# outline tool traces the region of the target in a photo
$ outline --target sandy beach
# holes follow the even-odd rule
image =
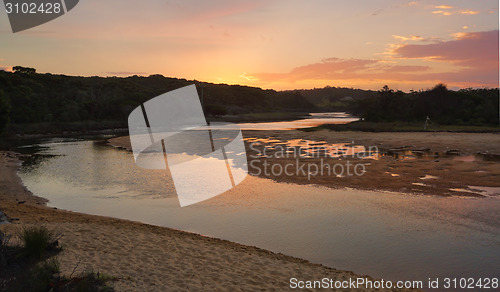
[[[118,291],[268,291],[289,290],[289,282],[292,277],[305,280],[319,280],[326,277],[339,280],[360,277],[353,273],[310,263],[304,260],[252,247],[172,229],[105,217],[89,215],[50,208],[45,205],[45,200],[34,196],[25,189],[16,173],[20,163],[18,155],[12,152],[2,152],[0,156],[0,209],[12,223],[0,225],[0,229],[7,233],[16,234],[24,226],[32,224],[42,224],[55,232],[64,234],[60,242],[63,250],[57,257],[61,264],[62,274],[70,275],[76,267],[78,271],[92,269],[118,278],[110,284]]]

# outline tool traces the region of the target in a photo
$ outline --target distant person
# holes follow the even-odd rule
[[[429,124],[433,123],[432,122],[428,115],[427,115],[424,127],[424,130],[426,130]]]

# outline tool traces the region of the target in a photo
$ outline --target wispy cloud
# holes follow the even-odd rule
[[[438,5],[440,6],[435,6],[436,9],[451,9],[454,7],[447,5]]]
[[[479,87],[483,86],[498,87],[498,30],[494,31],[454,34],[454,39],[446,41],[441,40],[436,42],[425,44],[401,44],[393,49],[393,61],[378,59],[358,59],[328,58],[316,63],[296,67],[288,72],[278,73],[263,72],[243,75],[240,77],[266,84],[287,83],[305,83],[312,80],[333,84],[340,80],[358,80],[412,82],[443,82],[456,86],[474,86]],[[432,67],[432,61],[446,62],[450,64],[439,70],[443,66]],[[421,37],[401,37],[407,41],[425,39]],[[419,61],[422,65],[404,64],[409,61]]]
[[[439,14],[447,16],[452,15],[453,13],[449,11],[437,10],[439,11],[434,11],[431,13],[435,14]]]
[[[406,42],[410,41],[419,42],[435,42],[441,40],[441,38],[437,37],[424,37],[412,35],[408,36],[392,35],[392,37],[400,41],[401,42]],[[392,44],[393,46],[393,48],[398,47],[402,44]]]
[[[275,82],[282,81],[293,82],[307,80],[315,80],[356,79],[369,78],[373,79],[386,78],[382,76],[392,73],[414,72],[417,71],[421,72],[429,70],[431,67],[425,66],[393,65],[381,60],[367,59],[344,59],[335,57],[325,59],[320,62],[297,67],[286,73],[254,73],[250,75],[253,79],[266,82]]]
[[[244,73],[242,74],[238,77],[243,78],[249,81],[254,81],[258,79],[249,75],[247,74],[249,73]]]
[[[424,58],[440,61],[449,62],[459,66],[489,68],[493,67],[498,69],[499,31],[497,30],[483,32],[462,32],[453,34],[455,40],[447,41],[442,41],[430,44],[408,44],[397,47],[393,51],[396,57],[409,59]]]
[[[479,11],[469,10],[462,10],[458,12],[461,14],[472,15],[480,14],[479,13]]]
[[[447,6],[443,5],[441,6],[437,6],[434,8],[439,9],[446,9],[444,10],[435,10],[431,12],[434,14],[438,14],[446,16],[455,15],[453,14],[471,15],[475,15],[480,13],[479,11],[473,10],[463,9],[465,10],[448,10],[454,8],[451,6]]]
[[[397,47],[393,51],[394,57],[402,59],[420,59],[443,62],[446,62],[457,67],[456,71],[439,73],[443,80],[449,80],[452,82],[473,82],[487,86],[498,86],[499,74],[499,30],[482,32],[462,32],[453,34],[454,39],[449,41],[440,41],[436,43],[428,44],[408,44]]]
[[[403,36],[396,35],[392,35],[393,37],[394,38],[403,41],[420,41],[427,40],[424,38],[419,36],[411,35],[407,37]]]

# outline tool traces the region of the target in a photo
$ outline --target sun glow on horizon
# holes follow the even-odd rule
[[[210,3],[190,1],[174,1],[166,3],[158,0],[149,1],[138,9],[132,0],[88,1],[79,4],[72,14],[31,30],[15,34],[0,30],[0,69],[7,69],[17,65],[33,67],[42,72],[87,76],[123,76],[161,74],[165,76],[217,83],[236,84],[280,90],[336,86],[378,90],[385,84],[404,90],[429,88],[440,82],[448,84],[451,88],[474,87],[498,87],[498,1],[489,0],[449,5],[436,1],[426,3],[415,1],[402,5],[400,1],[365,1],[363,6],[337,1],[318,1],[305,5],[300,1],[257,1],[250,3],[242,1],[217,0]],[[6,14],[0,14],[0,23],[7,24]],[[122,7],[117,12],[116,5]]]

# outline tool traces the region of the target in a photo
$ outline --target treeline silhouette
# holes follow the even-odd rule
[[[433,122],[445,125],[499,125],[499,89],[463,89],[456,91],[448,90],[444,84],[439,84],[431,89],[423,91],[405,93],[401,91],[395,91],[386,86],[378,92],[377,96],[372,96],[368,98],[358,100],[352,105],[351,112],[363,118],[367,121],[376,122],[392,122],[396,121],[417,122],[422,122],[428,118]]]
[[[114,125],[126,127],[128,116],[133,109],[150,99],[171,90],[195,83],[202,101],[204,110],[207,115],[217,116],[229,114],[235,115],[247,113],[302,111],[309,111],[314,109],[313,105],[296,92],[281,92],[246,86],[206,83],[193,80],[170,78],[159,75],[152,75],[147,77],[135,76],[121,78],[117,77],[83,77],[47,74],[37,74],[35,69],[17,66],[14,72],[0,71],[0,129],[8,120],[12,124],[55,123],[63,123],[85,121],[101,121],[99,124],[109,124],[102,121],[115,121]]]
[[[133,109],[150,99],[171,90],[195,83],[206,115],[216,117],[228,115],[237,116],[254,113],[343,111],[351,113],[371,122],[386,122],[401,121],[422,123],[428,116],[434,123],[462,125],[499,125],[499,89],[464,89],[457,91],[448,90],[445,85],[439,84],[430,90],[413,91],[409,93],[393,90],[386,86],[378,91],[336,87],[329,86],[307,90],[276,91],[246,86],[208,83],[199,81],[164,77],[160,75],[120,77],[85,77],[45,74],[37,74],[34,68],[15,66],[13,72],[0,71],[0,133],[10,121],[9,133],[28,132],[43,132],[60,129],[81,130],[126,127],[128,116]],[[43,123],[44,127],[32,127]]]
[[[378,91],[357,89],[341,87],[337,87],[325,86],[324,88],[304,89],[296,91],[305,97],[320,110],[325,112],[338,111],[352,112],[353,106],[356,102],[356,101],[367,98],[374,98],[378,96]]]

